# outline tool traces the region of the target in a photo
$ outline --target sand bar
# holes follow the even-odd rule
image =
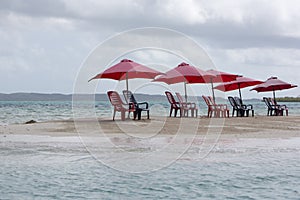
[[[98,121],[91,119],[80,119],[75,121],[73,120],[65,120],[44,122],[40,122],[32,124],[22,124],[0,125],[0,134],[4,136],[13,134],[18,135],[44,135],[56,137],[63,136],[78,136],[78,134],[86,136],[97,136],[99,128],[101,129],[101,133],[110,134],[124,134],[132,132],[147,137],[147,134],[151,134],[152,137],[156,135],[173,135],[184,132],[187,135],[192,134],[203,135],[207,134],[208,130],[215,130],[223,137],[260,138],[277,138],[300,137],[300,116],[281,116],[277,117],[257,116],[256,117],[216,119],[200,118],[195,119],[191,118],[167,118],[154,117],[150,120],[145,120],[135,121],[131,120],[121,121],[119,120],[113,121],[109,119],[98,119]]]

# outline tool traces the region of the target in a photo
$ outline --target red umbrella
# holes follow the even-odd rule
[[[280,80],[276,77],[271,77],[261,84],[258,85],[252,89],[250,90],[256,90],[258,92],[264,92],[273,91],[273,97],[275,101],[275,91],[278,90],[290,89],[291,88],[297,87],[297,85],[293,85],[286,82]]]
[[[157,75],[164,74],[160,72],[152,69],[143,65],[137,63],[127,59],[122,59],[121,62],[107,69],[101,73],[100,73],[88,81],[90,81],[94,79],[100,79],[104,78],[118,80],[126,80],[126,88],[128,91],[128,79],[141,78],[152,79],[156,77]]]
[[[168,84],[173,84],[177,83],[184,82],[185,96],[186,101],[187,101],[186,84],[189,83],[207,83],[212,77],[216,77],[212,74],[195,67],[183,62],[173,69],[172,69],[168,71],[163,75],[155,79],[154,81],[158,81],[167,83]]]
[[[241,75],[232,74],[224,72],[211,69],[212,70],[207,70],[207,72],[208,72],[215,75],[215,77],[212,77],[210,80],[211,85],[212,89],[213,96],[214,102],[215,100],[214,88],[213,83],[219,83],[228,82],[236,80],[236,78],[240,76]]]
[[[237,77],[236,80],[222,84],[221,84],[213,88],[216,89],[223,91],[223,92],[230,91],[234,90],[239,89],[239,93],[240,97],[241,100],[242,98],[241,91],[240,89],[243,88],[247,87],[252,86],[263,83],[262,81],[256,80],[250,78],[244,77]]]

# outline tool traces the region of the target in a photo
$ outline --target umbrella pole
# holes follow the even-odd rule
[[[239,91],[239,95],[242,103],[242,97],[241,93],[240,84],[238,84]]]
[[[273,96],[274,102],[276,102],[275,97],[275,90],[273,88]]]
[[[128,92],[128,72],[126,72],[126,89]]]
[[[184,82],[184,86],[185,94],[185,100],[187,103],[187,95],[186,82]]]
[[[211,80],[211,85],[213,98],[213,99],[215,103],[215,99],[214,88],[212,78]]]

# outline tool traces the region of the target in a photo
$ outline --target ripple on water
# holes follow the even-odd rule
[[[97,199],[101,198],[108,199],[192,199],[295,199],[299,198],[300,174],[299,149],[296,147],[298,142],[290,143],[286,146],[265,148],[261,149],[238,143],[231,146],[220,146],[204,159],[198,159],[196,150],[189,153],[190,159],[182,159],[169,166],[157,171],[149,173],[135,174],[120,172],[105,166],[96,160],[78,143],[70,144],[65,142],[35,143],[14,142],[6,146],[2,145],[0,150],[1,168],[0,173],[1,199]],[[147,166],[146,159],[142,161]]]

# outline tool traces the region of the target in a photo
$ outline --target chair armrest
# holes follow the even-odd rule
[[[246,109],[248,109],[252,110],[253,109],[253,105],[250,104],[246,105],[243,104],[242,106]]]
[[[227,104],[217,104],[223,109],[228,109],[227,106]]]
[[[287,110],[289,108],[285,105],[276,105],[280,107],[279,108]]]
[[[145,105],[147,110],[149,106],[148,102],[138,102],[137,105],[138,108],[140,104],[141,105]]]
[[[250,107],[251,111],[253,109],[253,105],[249,104],[245,106]]]
[[[275,109],[279,109],[281,108],[277,105],[271,105],[271,108]]]
[[[178,103],[185,106],[190,105],[190,103],[184,102],[182,102]]]
[[[196,103],[192,102],[190,102],[190,106],[193,108],[197,108],[197,107]]]

